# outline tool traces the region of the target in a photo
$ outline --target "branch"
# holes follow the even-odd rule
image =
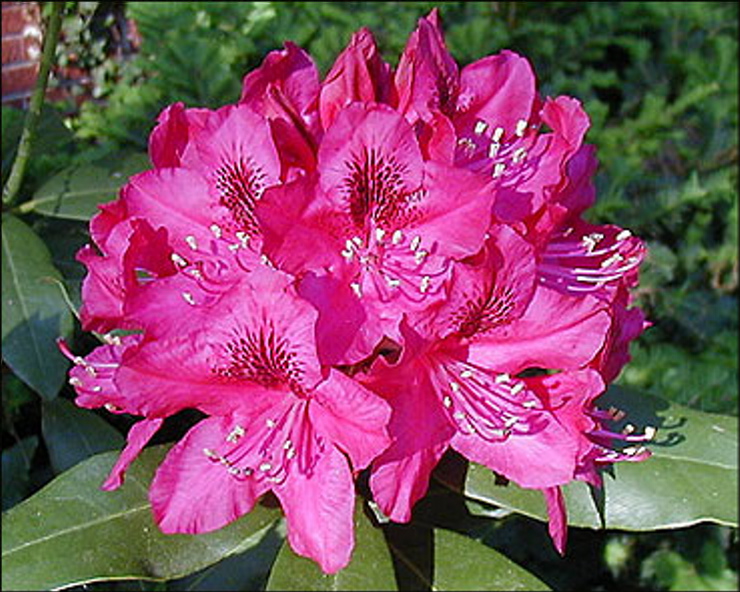
[[[44,102],[49,73],[55,57],[55,52],[61,25],[61,18],[64,2],[51,2],[51,12],[46,33],[44,37],[43,50],[38,74],[21,136],[12,168],[3,190],[3,204],[12,205],[15,200],[20,189],[28,160],[30,156],[37,125]]]

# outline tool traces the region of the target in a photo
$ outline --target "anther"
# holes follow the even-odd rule
[[[207,448],[203,448],[202,451],[205,456],[211,459],[215,460],[220,458],[220,457],[216,452],[211,449]]]
[[[521,161],[526,157],[527,151],[523,148],[518,148],[514,153],[512,157],[512,162],[517,163]]]
[[[239,438],[245,435],[245,431],[243,427],[236,425],[229,434],[226,438],[226,441],[233,443],[237,442]]]
[[[197,250],[197,242],[194,236],[193,235],[189,235],[185,237],[185,241],[189,247],[193,250]]]

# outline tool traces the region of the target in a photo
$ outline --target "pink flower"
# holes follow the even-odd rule
[[[219,528],[249,511],[260,496],[272,490],[281,502],[288,521],[289,540],[297,553],[314,558],[328,574],[346,566],[353,546],[352,523],[354,499],[353,473],[363,469],[388,444],[384,429],[389,412],[386,404],[340,371],[322,368],[316,355],[314,328],[317,313],[291,289],[291,277],[258,264],[236,285],[212,304],[192,304],[211,320],[207,326],[185,315],[167,318],[167,326],[153,339],[137,336],[98,348],[85,359],[73,358],[76,364],[71,374],[80,405],[143,415],[147,418],[132,429],[127,447],[104,487],[110,490],[120,485],[123,473],[166,416],[185,408],[196,408],[207,414],[170,452],[157,472],[149,493],[156,521],[164,532],[199,533]]]
[[[358,311],[353,324],[357,334],[345,358],[333,357],[334,363],[354,363],[369,355],[384,335],[399,340],[398,324],[404,312],[424,309],[445,297],[444,286],[454,261],[478,251],[489,223],[492,194],[485,178],[440,163],[425,162],[412,127],[390,107],[375,103],[351,105],[341,110],[324,136],[318,153],[317,174],[267,191],[255,210],[264,234],[264,251],[277,266],[300,276],[311,271],[329,285],[334,295],[333,307]],[[320,321],[319,333],[335,331]],[[320,310],[326,301],[324,295],[314,303]],[[303,292],[309,299],[316,290]]]
[[[353,546],[354,477],[368,467],[373,497],[393,521],[408,521],[439,459],[449,447],[524,487],[543,490],[550,515],[550,531],[558,551],[565,548],[567,518],[560,486],[579,479],[599,486],[601,466],[648,456],[643,447],[615,451],[615,440],[641,443],[652,434],[613,434],[606,425],[617,413],[599,410],[594,402],[629,359],[629,344],[647,324],[630,297],[645,250],[643,242],[617,226],[586,223],[582,214],[594,201],[595,150],[583,142],[590,122],[577,99],[541,97],[528,60],[508,50],[459,68],[446,48],[436,9],[413,32],[395,70],[382,59],[370,30],[358,30],[322,81],[310,55],[289,41],[244,78],[239,103],[213,110],[171,105],[161,113],[148,145],[153,168],[131,178],[115,202],[102,206],[90,225],[92,242],[77,254],[89,271],[83,286],[82,328],[104,333],[105,343],[83,358],[60,346],[75,365],[69,374],[79,405],[141,416],[103,488],[119,488],[130,465],[167,418],[187,408],[206,415],[172,448],[156,474],[149,493],[155,518],[163,532],[199,533],[217,529],[250,511],[259,498],[271,491],[282,503],[291,547],[332,574],[348,564]]]

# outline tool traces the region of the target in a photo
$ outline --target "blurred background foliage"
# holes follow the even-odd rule
[[[449,48],[461,66],[508,47],[531,59],[544,95],[567,94],[581,99],[593,122],[587,140],[598,147],[597,204],[589,213],[591,221],[625,226],[647,241],[650,250],[636,298],[653,325],[632,347],[633,359],[617,381],[704,411],[737,415],[738,293],[738,3],[729,2],[68,2],[53,85],[63,88],[68,98],[47,108],[22,195],[31,196],[53,175],[73,165],[101,165],[143,151],[159,110],[173,102],[215,108],[238,99],[242,77],[285,40],[292,40],[309,51],[324,74],[357,28],[365,26],[373,30],[385,59],[394,66],[418,18],[439,5]],[[526,542],[543,526],[517,515],[475,535],[525,566],[557,589],[669,590],[737,589],[737,530],[707,525],[664,533],[630,534],[577,531],[566,562]],[[3,484],[3,508],[23,498],[55,474],[41,440],[40,401],[3,366],[3,449],[16,445],[3,461],[27,466],[28,482]],[[73,260],[76,249],[87,240],[85,221],[31,216],[26,220],[47,243],[73,303],[78,303],[83,268]],[[3,182],[22,126],[22,112],[2,107]],[[133,584],[106,584],[129,590]]]

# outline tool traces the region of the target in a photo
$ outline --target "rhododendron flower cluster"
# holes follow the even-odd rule
[[[644,315],[630,303],[645,245],[625,229],[587,223],[582,214],[594,201],[595,148],[583,142],[590,122],[579,101],[569,97],[541,98],[528,60],[508,50],[459,68],[445,46],[437,11],[420,20],[394,70],[382,59],[370,30],[358,30],[322,81],[309,54],[290,42],[245,77],[239,102],[214,110],[171,105],[162,112],[148,144],[153,168],[131,178],[116,201],[102,206],[89,225],[93,242],[77,255],[87,268],[81,313],[83,329],[103,333],[107,342],[82,358],[61,347],[76,364],[70,373],[79,406],[141,416],[103,488],[117,489],[128,467],[167,418],[189,407],[204,416],[168,453],[151,483],[150,498],[156,522],[165,533],[199,533],[218,529],[250,511],[260,497],[271,491],[284,509],[290,546],[331,573],[346,567],[352,554],[355,480],[366,469],[374,501],[392,521],[409,522],[414,504],[425,495],[433,469],[448,448],[522,486],[543,491],[550,514],[550,532],[559,551],[565,547],[566,518],[561,486],[577,479],[600,486],[600,467],[621,460],[641,460],[649,454],[640,444],[653,434],[612,433],[607,425],[620,412],[600,409],[594,403],[628,360],[628,345],[645,327]],[[615,448],[615,439],[637,444]]]

